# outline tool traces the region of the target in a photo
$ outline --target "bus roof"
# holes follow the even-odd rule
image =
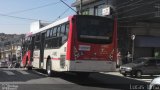
[[[46,30],[53,27],[66,22],[69,21],[69,17],[68,17],[61,19],[54,22],[50,24],[39,29],[33,32],[28,32],[31,33],[29,36],[32,34],[32,35]]]

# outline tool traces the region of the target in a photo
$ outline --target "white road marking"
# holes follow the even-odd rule
[[[13,72],[9,71],[2,71],[4,72],[8,75],[15,75]]]
[[[30,73],[27,72],[22,70],[16,70],[22,74],[26,75]]]

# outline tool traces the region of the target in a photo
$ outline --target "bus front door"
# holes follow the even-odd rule
[[[43,61],[44,63],[44,45],[45,37],[45,33],[41,33],[41,37],[40,50],[40,61],[39,65],[40,63],[39,67],[42,68],[43,68],[44,64]]]

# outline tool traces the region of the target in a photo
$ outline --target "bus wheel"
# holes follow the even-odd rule
[[[27,70],[32,70],[32,68],[33,67],[29,66],[28,65]]]
[[[52,76],[51,63],[51,61],[49,59],[46,66],[47,75],[50,77]]]

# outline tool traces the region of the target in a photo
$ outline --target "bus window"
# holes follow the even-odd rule
[[[50,36],[50,30],[47,30],[47,38],[51,37]]]
[[[50,37],[54,36],[53,35],[53,34],[52,31],[53,33],[53,28],[50,28]]]
[[[63,37],[65,33],[65,24],[63,24],[61,25],[61,29],[60,36],[62,36]]]
[[[54,27],[52,33],[53,33],[53,37],[56,37],[57,35],[57,27]]]
[[[68,37],[69,27],[69,23],[66,23],[66,33],[65,33]]]
[[[64,23],[65,29],[65,31],[63,33],[62,40],[62,44],[66,42],[68,37],[69,26],[67,22],[65,25]]]
[[[35,43],[35,47],[33,48],[38,49],[40,48],[40,34],[37,34],[36,36]]]
[[[112,19],[104,18],[100,17],[94,18],[96,17],[88,17],[78,16],[77,21],[77,30],[78,40],[82,42],[92,43],[99,44],[105,44],[110,43],[112,42],[113,32],[114,28],[113,30],[114,25],[113,27],[114,24]]]
[[[36,41],[40,41],[40,35],[38,33],[36,36]]]
[[[57,28],[57,37],[61,36],[60,35],[60,32],[61,28],[59,25]]]

